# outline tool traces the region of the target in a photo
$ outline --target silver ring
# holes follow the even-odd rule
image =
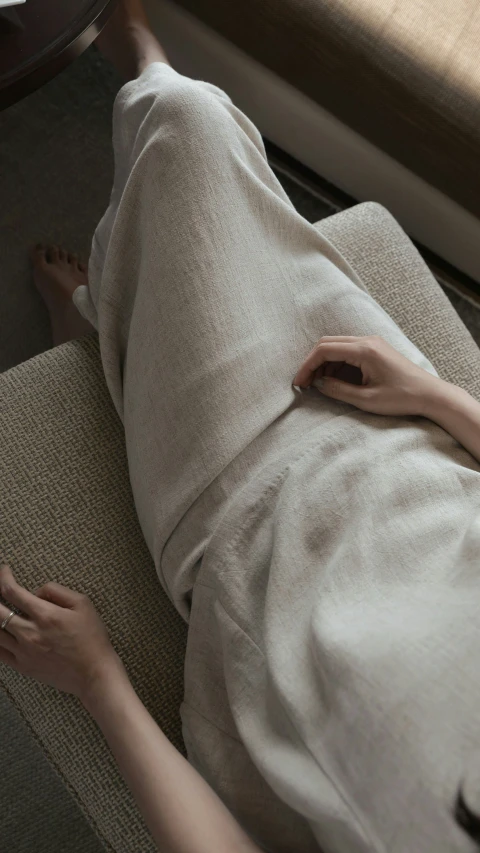
[[[6,628],[12,618],[15,614],[15,611],[11,611],[8,616],[4,619],[0,626],[1,631],[2,630],[6,630]]]

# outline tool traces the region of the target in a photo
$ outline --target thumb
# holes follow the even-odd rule
[[[56,582],[48,582],[35,593],[36,596],[40,598],[51,602],[65,608],[74,608],[82,597],[79,593]]]
[[[326,377],[322,377],[311,384],[319,390],[319,391],[329,397],[357,406],[361,406],[365,401],[367,389],[363,386],[358,385],[335,378]]]

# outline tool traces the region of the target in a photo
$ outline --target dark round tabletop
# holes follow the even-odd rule
[[[117,0],[26,0],[25,3],[6,8],[0,7],[0,110],[9,106],[42,85],[54,76],[89,46],[101,30],[115,8]],[[10,19],[2,18],[2,12],[6,12]]]

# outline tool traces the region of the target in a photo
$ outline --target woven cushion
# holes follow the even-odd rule
[[[3,558],[11,564],[19,581],[32,590],[52,579],[89,595],[107,624],[113,644],[124,661],[138,695],[175,746],[185,755],[178,711],[183,695],[183,665],[187,629],[160,586],[137,520],[130,489],[122,426],[111,402],[103,376],[96,333],[48,351],[0,375],[0,428],[2,437],[0,509]],[[378,204],[366,203],[323,221],[317,226],[342,252],[371,292],[432,361],[444,377],[461,385],[480,399],[480,352],[407,237],[387,211]],[[0,663],[0,683],[109,851],[154,853],[155,848],[102,735],[76,699],[26,678]]]
[[[443,378],[462,387],[480,401],[480,350],[411,241],[392,215],[381,204],[370,202],[354,206],[339,214],[322,220],[316,226],[340,251],[360,277],[364,285],[405,333],[429,359]]]
[[[183,664],[187,628],[161,589],[138,523],[130,488],[122,428],[105,385],[96,333],[48,351],[0,375],[0,428],[2,436],[0,509],[3,558],[11,564],[18,580],[32,590],[52,579],[90,595],[108,625],[112,642],[124,661],[139,695],[171,740],[185,753],[180,731],[178,710],[183,694]],[[76,698],[27,679],[0,664],[0,681],[23,718],[30,725],[50,760],[82,807],[108,849],[121,853],[156,850],[101,734]]]
[[[239,4],[227,0],[174,0],[180,5],[393,157],[475,214],[480,216],[480,196],[476,180],[480,142],[480,64],[478,60],[478,46],[480,38],[480,6],[477,0],[308,0],[245,0]]]

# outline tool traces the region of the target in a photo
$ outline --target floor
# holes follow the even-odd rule
[[[94,48],[90,49],[61,75],[39,91],[0,115],[0,157],[2,162],[0,224],[0,303],[1,307],[0,372],[30,358],[52,346],[47,312],[31,281],[27,248],[39,241],[58,242],[87,259],[93,231],[108,202],[113,170],[111,147],[111,110],[120,82],[115,73]],[[102,847],[81,813],[48,764],[4,695],[0,691],[0,755],[1,849],[14,853],[99,853]],[[331,205],[307,191],[290,178],[279,172],[278,176],[299,211],[310,221],[316,221],[335,212]],[[446,293],[480,346],[480,309],[475,303],[447,288]]]

